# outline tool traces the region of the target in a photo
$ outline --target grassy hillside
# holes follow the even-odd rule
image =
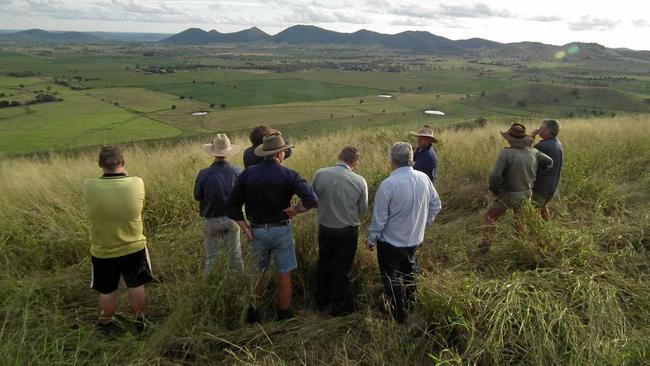
[[[328,319],[314,311],[313,296],[317,255],[315,212],[308,213],[294,221],[299,267],[293,274],[297,319],[280,323],[270,321],[275,307],[270,292],[264,308],[267,320],[259,325],[245,325],[242,319],[251,295],[246,277],[222,268],[207,280],[200,279],[203,257],[197,208],[191,194],[195,173],[211,161],[195,144],[168,145],[128,148],[128,172],[144,178],[147,192],[145,223],[157,283],[148,287],[151,297],[150,332],[141,338],[132,335],[125,290],[121,292],[120,320],[126,331],[109,337],[94,332],[97,296],[89,287],[88,231],[80,193],[83,179],[99,174],[94,153],[68,157],[53,155],[44,160],[18,159],[0,161],[0,335],[0,364],[251,364],[359,364],[363,365],[464,364],[500,365],[510,363],[539,365],[558,364],[644,364],[650,352],[650,274],[648,250],[650,173],[650,118],[646,115],[615,118],[564,121],[561,136],[567,154],[559,196],[550,204],[555,217],[550,224],[540,221],[532,210],[527,213],[528,231],[521,236],[511,229],[512,219],[509,215],[499,225],[493,251],[483,259],[467,255],[478,240],[481,218],[487,203],[487,175],[504,142],[497,133],[507,126],[492,124],[480,129],[444,129],[438,147],[440,177],[436,184],[445,207],[417,252],[422,270],[417,300],[407,324],[399,327],[376,310],[382,298],[375,256],[359,248],[353,275],[360,311],[344,318]],[[318,168],[332,164],[341,145],[355,144],[363,151],[359,173],[366,177],[373,195],[380,181],[389,174],[386,151],[392,142],[405,139],[412,125],[301,138],[288,164],[309,179]],[[245,144],[244,135],[233,138]]]

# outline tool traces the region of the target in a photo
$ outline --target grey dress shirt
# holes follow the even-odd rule
[[[319,224],[329,228],[341,228],[360,225],[360,217],[364,215],[368,209],[368,191],[367,184],[364,178],[352,171],[345,163],[339,162],[335,166],[321,169],[317,171],[314,177],[312,185],[317,197],[319,201],[318,208]]]

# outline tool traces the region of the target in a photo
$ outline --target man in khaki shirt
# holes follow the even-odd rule
[[[365,179],[352,171],[357,167],[360,155],[357,149],[352,146],[346,146],[340,153],[338,157],[339,162],[335,166],[321,169],[316,172],[313,182],[313,186],[319,201],[318,207],[319,221],[319,257],[317,274],[318,280],[318,286],[316,298],[319,309],[323,311],[331,304],[330,315],[335,316],[343,315],[353,311],[353,298],[349,288],[349,277],[357,247],[360,218],[368,211],[368,191]]]
[[[483,254],[489,251],[496,221],[509,209],[513,208],[519,231],[523,230],[524,226],[521,220],[521,209],[526,200],[530,200],[537,170],[549,170],[553,165],[553,160],[538,150],[530,147],[533,141],[532,137],[526,135],[525,125],[514,123],[508,131],[501,133],[511,146],[502,150],[492,171],[489,181],[489,189],[495,195],[485,217],[485,224],[482,239],[479,244],[479,253]]]

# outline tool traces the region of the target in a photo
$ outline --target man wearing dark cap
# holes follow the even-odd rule
[[[532,199],[536,206],[539,207],[541,217],[545,220],[550,220],[550,213],[548,207],[548,203],[555,195],[558,188],[563,162],[563,148],[562,144],[557,137],[560,130],[559,121],[552,119],[543,120],[540,127],[534,131],[532,137],[540,136],[543,139],[533,147],[549,156],[553,159],[553,167],[549,170],[538,170],[535,182],[532,191]]]
[[[412,132],[409,134],[416,137],[416,146],[414,150],[414,160],[413,169],[424,173],[428,176],[432,183],[435,183],[437,166],[437,156],[435,151],[433,148],[433,143],[437,143],[439,141],[434,136],[434,130],[430,125],[425,125],[416,132]]]
[[[255,149],[255,155],[265,158],[261,163],[248,167],[241,173],[229,198],[230,218],[237,222],[250,243],[250,250],[253,268],[261,274],[268,270],[273,259],[277,275],[277,320],[290,319],[293,315],[291,308],[292,288],[290,274],[297,266],[292,228],[290,219],[297,215],[317,206],[317,198],[313,190],[297,172],[282,166],[285,156],[285,151],[291,147],[278,131],[264,137],[263,143]],[[259,322],[259,313],[256,307],[250,307],[247,316],[247,322]],[[258,303],[265,287],[260,275],[256,285],[256,292]],[[291,199],[296,194],[302,201],[291,207]],[[242,212],[242,205],[245,205],[246,220]]]
[[[120,277],[123,277],[127,287],[133,310],[136,316],[136,331],[144,332],[147,307],[144,285],[153,280],[141,215],[145,194],[143,181],[138,177],[128,176],[124,167],[127,162],[118,146],[109,145],[102,148],[99,155],[99,165],[103,171],[102,177],[87,179],[82,187],[86,210],[90,223],[90,248],[92,264],[92,274],[91,287],[100,293],[100,314],[98,322],[99,329],[107,329],[112,325],[117,306],[117,293]]]
[[[521,209],[524,203],[531,198],[532,190],[537,171],[550,169],[553,165],[553,159],[536,149],[530,147],[533,141],[533,137],[526,135],[525,126],[519,123],[513,123],[509,130],[500,134],[511,146],[503,149],[498,158],[489,179],[489,189],[495,195],[486,213],[482,239],[479,243],[479,253],[483,254],[489,251],[496,221],[509,209],[513,209],[520,230],[524,230],[521,221]]]

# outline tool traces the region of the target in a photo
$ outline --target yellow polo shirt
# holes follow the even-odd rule
[[[91,255],[98,258],[112,258],[127,255],[144,249],[146,244],[146,238],[143,233],[143,223],[141,214],[145,198],[144,184],[141,178],[118,175],[87,179],[84,183],[83,193],[87,215],[90,221],[90,233]]]

